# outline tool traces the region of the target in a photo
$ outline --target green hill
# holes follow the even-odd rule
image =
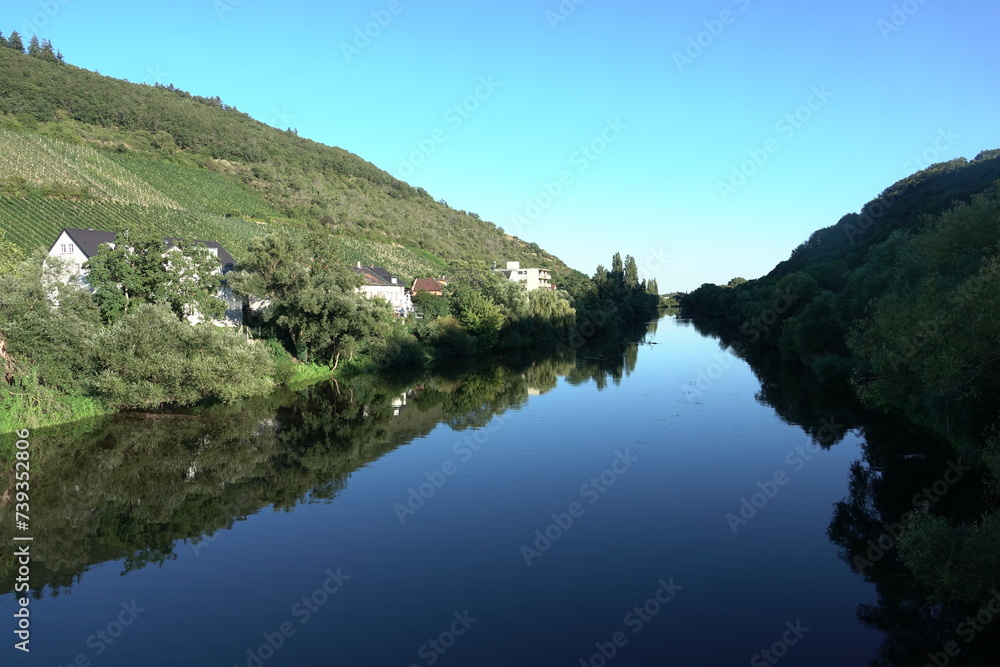
[[[452,209],[353,154],[264,125],[216,98],[197,97],[171,87],[136,84],[0,47],[0,225],[9,238],[27,251],[49,245],[63,226],[116,230],[142,223],[164,234],[221,241],[238,260],[250,240],[277,228],[300,229],[322,225],[339,240],[345,260],[378,263],[408,278],[439,274],[464,261],[499,262],[513,260],[551,270],[557,283],[566,281],[575,273],[560,260],[537,246],[512,236],[473,213]]]

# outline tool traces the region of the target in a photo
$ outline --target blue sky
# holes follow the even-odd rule
[[[7,0],[0,27],[49,38],[72,64],[131,81],[170,83],[196,94],[214,96],[272,126],[297,128],[300,135],[352,151],[379,167],[556,254],[588,274],[616,250],[635,256],[644,275],[657,277],[661,291],[695,289],[699,284],[764,274],[814,231],[857,209],[893,182],[928,164],[1000,147],[1000,48],[995,46],[1000,4],[984,0],[946,3],[942,0],[845,0],[835,3],[747,0],[654,3],[631,0],[511,0],[505,3],[396,0],[266,2],[262,0],[33,0]]]

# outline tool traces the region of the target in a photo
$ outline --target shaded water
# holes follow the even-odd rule
[[[32,664],[157,665],[605,665],[866,665],[879,654],[917,661],[955,628],[946,612],[916,609],[896,587],[900,572],[892,548],[860,569],[856,560],[893,512],[898,489],[932,481],[946,466],[946,455],[914,430],[861,413],[848,397],[830,396],[781,369],[754,370],[683,320],[666,319],[651,325],[643,341],[582,355],[478,368],[474,373],[327,384],[254,402],[171,417],[124,417],[33,432],[31,655],[13,650],[13,503],[3,504],[0,600],[6,641],[0,655]],[[966,497],[957,491],[942,501],[960,509]],[[898,455],[910,450],[928,454],[917,464]]]

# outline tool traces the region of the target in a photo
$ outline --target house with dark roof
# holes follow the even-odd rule
[[[410,291],[402,282],[400,278],[381,267],[363,266],[359,262],[351,269],[363,278],[363,284],[358,290],[368,298],[381,298],[389,302],[395,313],[401,316],[407,316],[413,309]]]
[[[72,274],[64,277],[67,283],[75,279],[83,286],[87,286],[86,277],[88,272],[83,266],[90,258],[97,254],[102,243],[114,246],[117,233],[90,229],[64,228],[48,252],[48,256],[57,257],[68,261]],[[216,323],[228,325],[240,325],[243,320],[243,302],[224,284],[216,296],[226,304],[226,313],[223,320]],[[195,240],[194,244],[202,246],[218,259],[220,264],[219,271],[224,275],[235,268],[235,260],[219,242]],[[166,237],[163,242],[168,249],[174,246],[179,239],[175,237]]]

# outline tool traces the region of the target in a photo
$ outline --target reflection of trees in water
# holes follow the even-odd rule
[[[626,339],[634,342],[624,342],[619,339],[597,339],[590,341],[579,353],[576,368],[566,376],[570,384],[578,385],[593,381],[599,391],[604,390],[612,382],[616,387],[635,370],[638,358],[639,346],[656,332],[657,322],[643,324],[627,335]]]
[[[964,652],[971,648],[955,630],[987,600],[965,604],[935,604],[929,601],[929,593],[900,561],[896,547],[901,519],[914,510],[913,497],[942,478],[953,455],[946,441],[912,424],[863,407],[848,388],[820,383],[813,374],[799,365],[783,362],[778,352],[762,352],[757,348],[750,348],[738,332],[694,322],[699,333],[719,339],[720,345],[747,361],[762,385],[755,398],[772,409],[787,423],[799,426],[819,444],[829,448],[852,430],[863,436],[864,459],[851,465],[847,495],[836,505],[827,534],[839,548],[841,558],[861,577],[875,585],[878,597],[877,604],[859,604],[858,618],[864,624],[885,634],[885,639],[871,665],[919,667],[930,662],[929,653],[943,653],[948,642],[955,642]],[[933,504],[932,512],[956,520],[970,520],[982,511],[983,482],[970,474]],[[982,657],[979,663],[973,655],[949,657],[948,665],[997,664],[1000,618],[970,645]],[[832,439],[823,428],[832,425]]]
[[[191,541],[191,547],[270,505],[286,511],[303,502],[329,502],[341,492],[354,470],[433,430],[439,422],[458,430],[484,427],[496,416],[556,386],[559,377],[575,373],[576,358],[572,351],[538,359],[517,356],[503,363],[486,363],[472,372],[431,374],[399,379],[363,377],[318,384],[299,391],[285,391],[237,405],[206,408],[179,415],[123,415],[32,432],[32,583],[39,598],[47,586],[53,596],[77,583],[88,568],[106,561],[122,560],[124,572],[174,559],[182,541]],[[0,552],[0,591],[13,591],[15,566],[9,549]],[[635,355],[619,353],[616,362],[608,360],[600,368],[620,378],[624,367],[635,368]],[[0,533],[12,533],[13,503],[0,506]]]

